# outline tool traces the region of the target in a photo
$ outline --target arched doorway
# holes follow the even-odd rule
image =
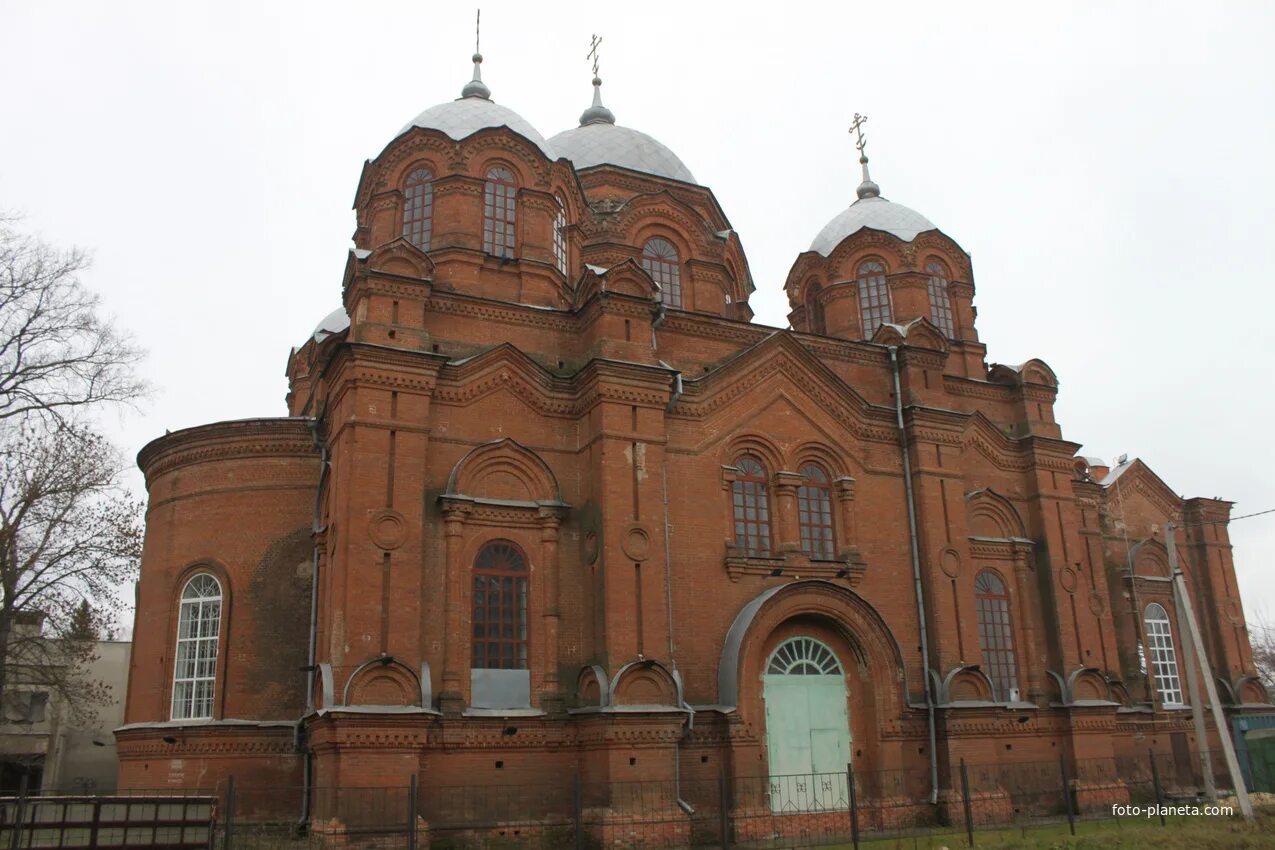
[[[844,808],[848,799],[846,769],[851,753],[846,681],[843,668],[835,653],[824,643],[808,636],[797,636],[784,641],[775,650],[767,663],[763,680],[769,766],[771,808],[776,812],[806,812]]]

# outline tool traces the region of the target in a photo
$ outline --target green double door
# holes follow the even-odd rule
[[[844,808],[848,802],[846,769],[850,759],[850,738],[845,677],[838,663],[836,673],[815,674],[808,672],[768,672],[763,678],[769,764],[771,808],[776,812],[806,812]]]

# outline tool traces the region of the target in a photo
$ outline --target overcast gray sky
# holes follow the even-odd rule
[[[1271,476],[1273,261],[1270,232],[1275,210],[1275,3],[1028,3],[520,3],[483,2],[484,76],[496,100],[517,110],[546,136],[575,125],[591,94],[587,51],[591,33],[601,34],[605,100],[620,120],[667,143],[717,197],[743,240],[758,290],[751,302],[761,324],[785,325],[784,276],[820,227],[852,200],[858,177],[847,128],[854,112],[866,113],[873,175],[886,197],[919,210],[973,254],[979,331],[993,363],[1041,357],[1060,375],[1059,422],[1086,455],[1142,457],[1179,494],[1235,499],[1237,514],[1275,507]],[[0,208],[21,212],[45,239],[89,248],[96,261],[86,280],[150,353],[144,372],[159,390],[152,404],[109,425],[129,455],[166,429],[284,412],[286,356],[339,301],[341,276],[354,220],[350,207],[362,161],[377,154],[415,113],[460,94],[473,48],[473,6],[452,3],[0,2]],[[1236,564],[1248,611],[1275,607],[1274,514],[1232,525]]]

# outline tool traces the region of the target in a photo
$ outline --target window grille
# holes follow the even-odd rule
[[[644,247],[641,262],[643,268],[660,287],[662,301],[666,306],[682,308],[682,293],[679,258],[676,247],[667,239],[657,237],[647,241]]]
[[[732,502],[736,545],[752,556],[766,556],[770,554],[770,542],[766,469],[759,459],[751,455],[743,455],[736,460],[737,477],[732,484]]]
[[[1147,606],[1144,619],[1146,631],[1146,638],[1156,689],[1163,705],[1183,705],[1181,685],[1169,617],[1164,607],[1157,603],[1153,603]]]
[[[835,544],[830,480],[826,473],[816,464],[804,464],[799,471],[804,480],[797,493],[799,528],[802,549],[811,559],[830,560],[834,558]]]
[[[183,590],[180,604],[172,705],[172,719],[212,719],[213,711],[222,601],[222,589],[216,578],[208,574],[198,574],[190,579]]]
[[[553,248],[556,267],[564,276],[568,274],[568,251],[565,231],[567,227],[567,218],[564,204],[560,197],[557,201],[557,208],[553,228]]]
[[[948,289],[947,271],[939,264],[934,261],[927,264],[926,270],[929,275],[928,288],[931,321],[947,338],[955,338],[955,333],[954,315]]]
[[[892,322],[891,307],[884,266],[880,262],[866,261],[859,266],[858,288],[863,335],[865,339],[871,338],[881,324]]]
[[[487,253],[502,257],[513,257],[515,248],[516,184],[512,172],[502,167],[494,167],[487,172],[484,194],[483,250]]]
[[[421,250],[429,250],[432,231],[432,185],[433,175],[428,169],[418,168],[410,173],[404,185],[403,236]]]
[[[767,674],[778,675],[840,675],[843,671],[841,665],[833,652],[825,644],[812,638],[802,636],[788,639],[778,647],[772,655],[766,670]]]
[[[980,643],[983,660],[982,668],[992,682],[994,699],[1009,701],[1011,690],[1017,687],[1014,647],[1009,611],[1009,597],[1001,577],[990,571],[985,571],[978,574],[975,581],[976,611]]]
[[[472,619],[472,667],[482,669],[528,669],[527,605],[528,593],[528,572],[526,562],[520,550],[510,541],[494,541],[482,547],[475,560],[473,574]]]

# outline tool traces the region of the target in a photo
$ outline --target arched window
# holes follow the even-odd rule
[[[1183,705],[1181,685],[1169,617],[1164,607],[1157,603],[1151,603],[1145,610],[1144,618],[1147,642],[1156,689],[1163,705]]]
[[[821,290],[818,284],[813,282],[807,285],[805,297],[805,312],[807,331],[811,333],[820,334],[826,334],[822,304],[817,300]]]
[[[864,338],[871,338],[880,324],[892,322],[892,315],[888,288],[886,282],[884,265],[877,261],[866,261],[860,264],[858,271],[858,289],[862,326]]]
[[[770,541],[767,488],[767,473],[761,461],[753,455],[742,455],[735,462],[737,475],[732,484],[732,503],[736,545],[742,548],[748,555],[765,556],[770,554]]]
[[[990,679],[994,690],[994,699],[1008,701],[1011,697],[1011,690],[1017,687],[1015,655],[1009,612],[1009,598],[1004,583],[998,575],[990,571],[983,571],[975,578],[976,611],[980,645],[983,659],[982,668]]]
[[[680,280],[680,265],[676,247],[667,239],[656,237],[647,241],[643,249],[641,262],[643,268],[660,287],[662,301],[665,305],[677,308],[682,307],[682,290]]]
[[[513,257],[515,245],[514,231],[516,211],[516,185],[513,173],[504,167],[493,167],[487,172],[484,194],[483,250],[487,253],[502,257]]]
[[[931,260],[926,267],[926,271],[929,276],[928,281],[928,290],[931,321],[947,338],[955,338],[954,316],[948,289],[948,282],[946,269],[939,263]]]
[[[832,514],[831,484],[828,476],[817,464],[805,464],[799,469],[803,479],[797,495],[799,526],[802,549],[811,559],[830,560],[834,558],[834,530]]]
[[[432,174],[427,168],[417,168],[408,175],[404,185],[403,236],[421,250],[429,250],[432,231]]]
[[[568,275],[568,251],[565,232],[568,223],[564,204],[561,198],[558,198],[553,230],[553,248],[556,266],[560,273]]]
[[[210,574],[202,573],[191,578],[186,584],[181,595],[178,626],[172,705],[172,719],[211,719],[213,715],[215,685],[222,602],[222,589],[217,579]]]
[[[472,668],[527,670],[528,652],[527,624],[528,572],[523,553],[511,542],[500,540],[488,543],[480,550],[475,560],[473,572],[472,621],[473,634],[472,649]]]

